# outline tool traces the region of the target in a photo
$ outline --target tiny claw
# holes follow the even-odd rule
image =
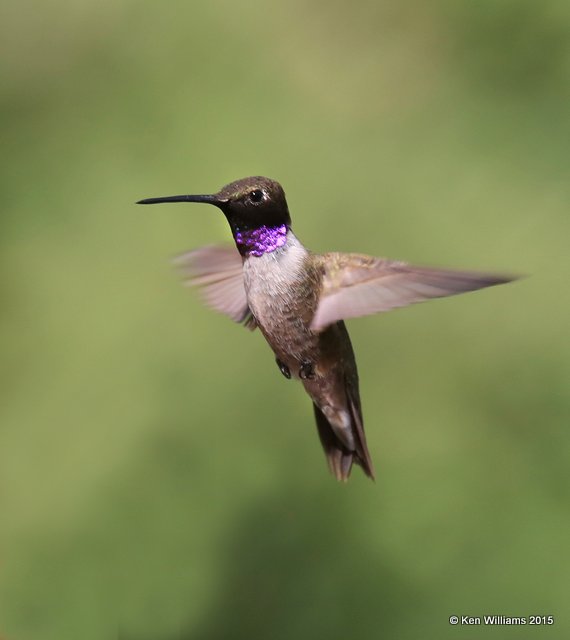
[[[289,367],[280,360],[277,357],[276,362],[280,370],[284,377],[288,378],[286,379],[291,379],[291,373]]]
[[[315,378],[315,374],[313,365],[310,361],[306,360],[302,362],[301,367],[299,371],[299,377],[304,380],[312,380]]]

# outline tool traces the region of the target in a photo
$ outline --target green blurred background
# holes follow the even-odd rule
[[[451,614],[555,615],[555,628],[477,629],[477,636],[570,638],[569,588],[569,280],[570,5],[563,0],[324,2],[171,2],[7,0],[0,13],[0,59],[2,126],[0,488],[0,635],[8,640],[252,638],[458,638],[472,633],[447,623]],[[374,485],[357,468],[346,487],[328,475],[306,396],[280,375],[263,338],[202,307],[197,295],[182,289],[168,259],[187,248],[230,240],[223,215],[201,207],[140,208],[132,203],[142,197],[214,190],[232,180],[255,173],[277,178],[287,191],[296,233],[311,249],[357,251],[429,264],[532,274],[516,284],[348,323],[358,358],[369,445],[379,477]]]

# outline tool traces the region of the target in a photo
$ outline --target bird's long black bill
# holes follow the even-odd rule
[[[191,202],[206,203],[215,205],[219,205],[221,202],[219,198],[215,195],[175,195],[177,196],[172,196],[152,198],[143,199],[137,202],[137,204],[156,204],[161,203],[184,202]]]

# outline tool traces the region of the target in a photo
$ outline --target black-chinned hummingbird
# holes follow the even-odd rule
[[[331,471],[338,480],[347,481],[354,463],[360,465],[367,476],[374,478],[374,471],[364,432],[356,361],[344,320],[390,310],[433,298],[449,296],[511,281],[513,276],[417,267],[401,262],[359,254],[335,253],[315,254],[306,249],[294,234],[284,192],[280,184],[266,177],[250,177],[230,183],[213,195],[186,195],[143,199],[138,204],[181,202],[209,203],[222,210],[230,226],[236,247],[220,245],[204,247],[182,255],[177,261],[189,283],[201,288],[207,305],[252,329],[259,328],[275,355],[278,367],[285,377],[300,379],[313,404],[318,432]]]

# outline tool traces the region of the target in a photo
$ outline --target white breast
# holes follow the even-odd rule
[[[287,236],[287,243],[282,247],[258,257],[251,256],[245,260],[243,268],[244,282],[250,308],[257,318],[266,320],[276,306],[282,306],[284,297],[294,297],[294,289],[301,277],[304,261],[309,253],[289,229]]]

